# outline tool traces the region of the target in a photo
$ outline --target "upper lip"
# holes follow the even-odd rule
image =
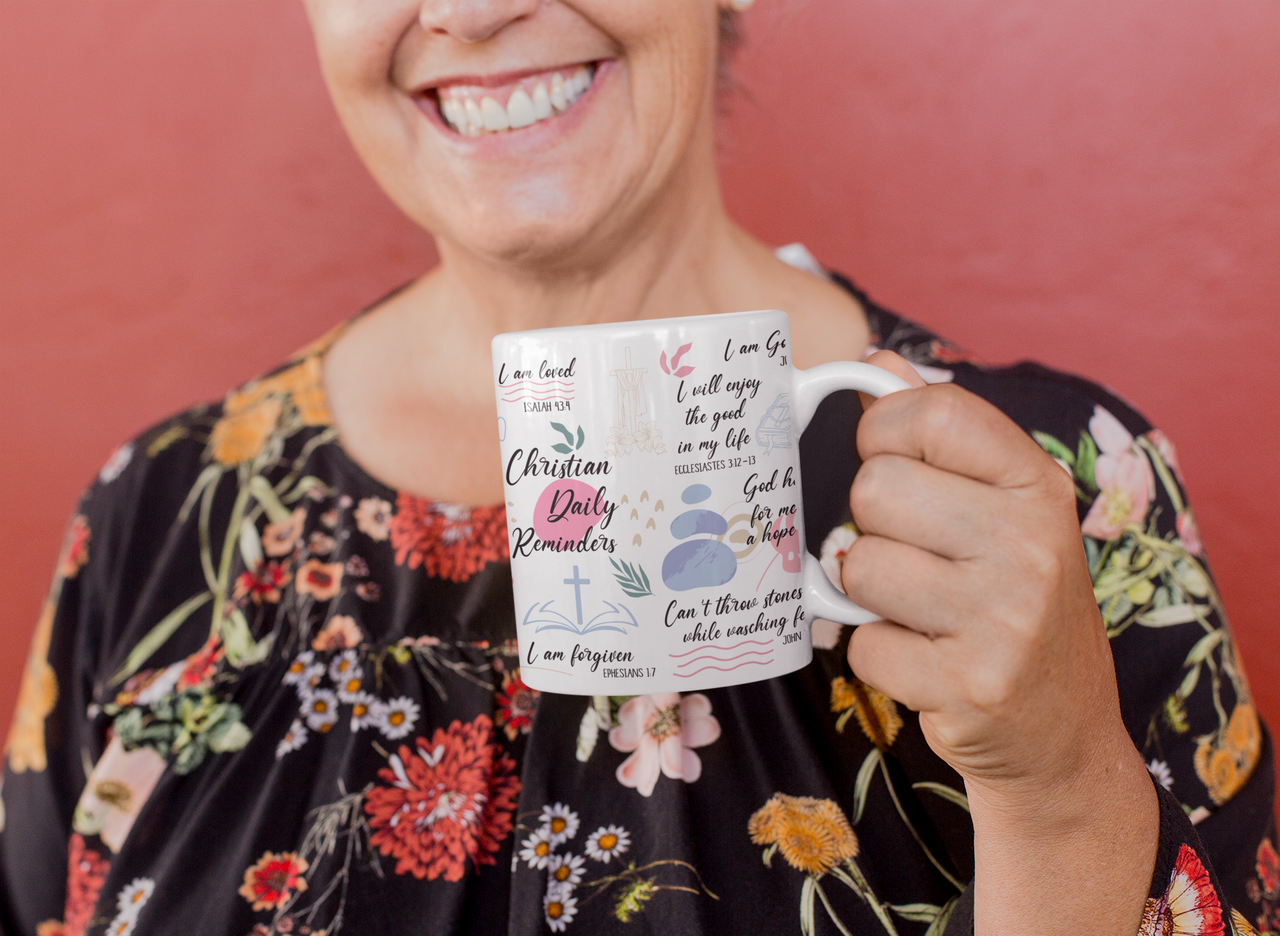
[[[592,64],[596,60],[581,60],[563,64],[556,64],[484,74],[475,73],[447,75],[419,82],[414,85],[414,93],[424,93],[444,86],[461,85],[493,88],[515,83],[524,78],[551,71],[562,71],[571,72],[580,67]]]

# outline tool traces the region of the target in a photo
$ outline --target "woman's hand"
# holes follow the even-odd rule
[[[851,490],[852,515],[863,534],[846,554],[841,578],[849,597],[886,619],[856,628],[849,645],[849,661],[857,677],[920,713],[920,724],[930,747],[965,778],[975,829],[977,933],[1136,933],[1152,873],[1158,836],[1158,808],[1153,786],[1121,720],[1113,662],[1083,553],[1072,480],[1025,432],[989,403],[954,385],[925,386],[909,365],[892,352],[877,352],[869,362],[898,374],[918,389],[869,402],[856,438],[863,462]]]

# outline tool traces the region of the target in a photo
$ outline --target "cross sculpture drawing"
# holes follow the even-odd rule
[[[628,346],[625,350],[625,368],[610,371],[610,376],[616,377],[618,392],[618,412],[619,426],[632,436],[636,433],[641,417],[647,415],[647,410],[643,390],[643,375],[648,372],[646,368],[632,368],[631,350]]]

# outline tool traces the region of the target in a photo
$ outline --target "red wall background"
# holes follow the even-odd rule
[[[769,243],[803,240],[823,262],[849,273],[880,299],[994,362],[1030,357],[1096,378],[1136,403],[1178,443],[1190,493],[1265,718],[1280,729],[1280,52],[1280,5],[1272,0],[1081,0],[1065,5],[996,0],[760,0],[744,21],[747,42],[736,64],[743,88],[730,101],[722,139],[725,194],[733,214]],[[399,216],[363,172],[330,111],[298,0],[58,0],[0,0],[0,727],[8,723],[26,646],[75,496],[117,444],[167,413],[224,392],[435,261],[429,239]]]

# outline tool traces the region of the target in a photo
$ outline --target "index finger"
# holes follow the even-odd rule
[[[857,448],[864,462],[879,454],[897,454],[921,460],[942,469],[999,487],[1014,488],[1029,485],[1041,477],[1048,457],[1034,440],[994,405],[954,384],[936,384],[918,388],[914,392],[890,394],[868,405],[857,428]]]

